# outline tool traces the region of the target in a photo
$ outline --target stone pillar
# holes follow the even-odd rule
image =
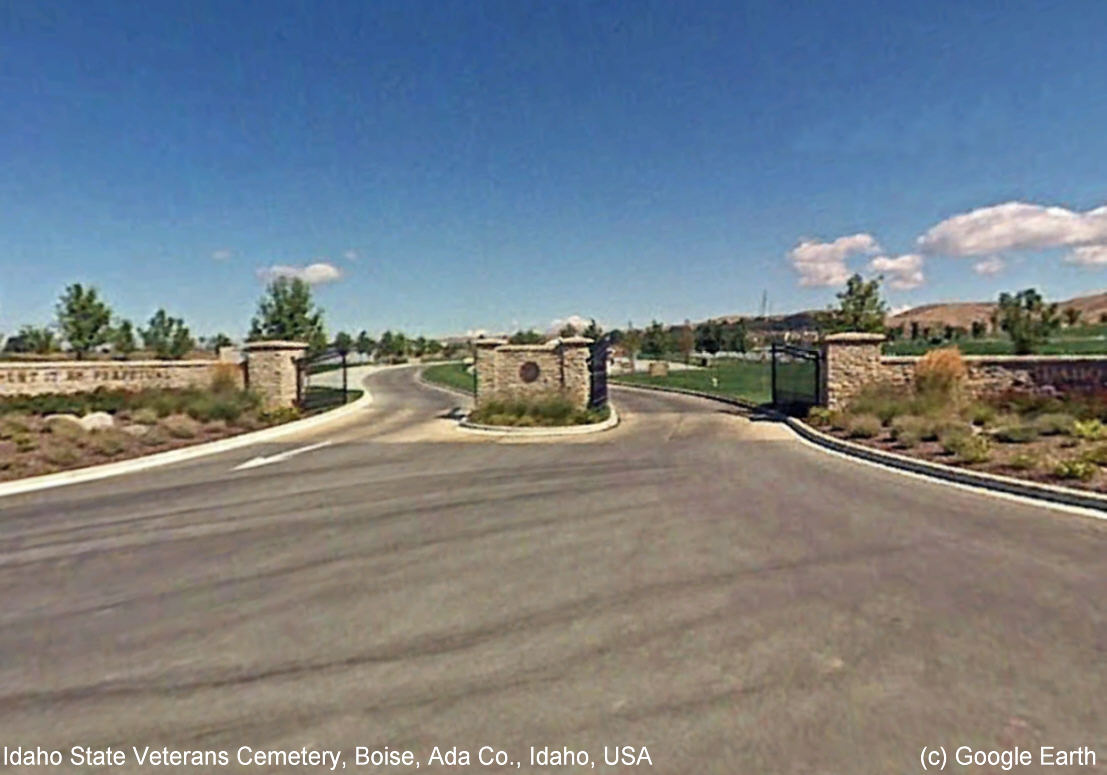
[[[475,340],[474,368],[476,375],[476,395],[475,399],[478,406],[485,400],[491,398],[496,391],[494,352],[497,347],[507,344],[507,339],[489,338]]]
[[[243,348],[246,354],[247,386],[262,397],[263,409],[289,408],[295,405],[298,392],[298,376],[295,360],[302,357],[307,349],[307,344],[293,341],[257,341],[246,343]]]
[[[881,344],[885,339],[884,334],[859,332],[847,332],[828,335],[821,342],[823,365],[820,376],[821,403],[832,409],[840,409],[866,384],[883,381],[884,375],[881,360]]]
[[[594,343],[592,339],[585,337],[568,337],[560,339],[564,369],[564,390],[568,398],[579,408],[587,408],[591,392],[591,375],[589,367],[590,347]]]

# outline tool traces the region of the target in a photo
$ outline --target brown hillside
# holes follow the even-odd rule
[[[921,326],[951,326],[969,328],[975,319],[987,323],[996,305],[994,302],[957,302],[922,305],[888,317],[888,326],[908,326],[916,320]],[[1093,295],[1078,297],[1060,302],[1061,309],[1072,307],[1081,310],[1083,323],[1098,323],[1102,314],[1107,313],[1107,292]]]

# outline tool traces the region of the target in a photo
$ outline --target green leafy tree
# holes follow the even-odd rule
[[[394,335],[390,330],[386,330],[381,337],[378,346],[378,351],[381,356],[386,357],[391,357],[394,353]]]
[[[880,294],[880,276],[866,282],[860,274],[854,274],[847,282],[845,290],[837,294],[839,305],[832,313],[830,324],[831,329],[835,331],[883,332],[887,307]]]
[[[600,339],[604,334],[602,327],[598,325],[595,319],[591,318],[588,326],[581,332],[581,336],[596,340]]]
[[[367,358],[371,355],[375,348],[376,344],[366,331],[362,330],[359,334],[356,340],[355,347],[356,351],[362,356]]]
[[[233,342],[229,336],[220,332],[209,339],[208,345],[212,351],[217,353],[222,348],[232,346]]]
[[[183,320],[179,318],[169,316],[164,309],[159,309],[150,319],[146,328],[141,331],[141,335],[146,348],[154,351],[158,358],[167,359],[180,359],[194,348],[195,342]]]
[[[641,349],[641,353],[655,358],[659,358],[663,355],[669,345],[667,333],[663,325],[655,319],[644,332],[642,336]]]
[[[628,321],[628,325],[620,340],[620,344],[626,352],[630,362],[630,368],[633,373],[635,366],[635,361],[642,348],[642,335],[640,331],[634,328],[632,323]]]
[[[975,339],[982,338],[986,333],[987,327],[985,321],[975,320],[971,324],[971,337]]]
[[[567,323],[559,330],[558,335],[561,338],[568,338],[577,336],[578,333],[576,328],[571,324]]]
[[[332,345],[333,349],[340,355],[347,355],[354,350],[355,345],[353,337],[347,332],[341,331],[335,335]]]
[[[310,286],[300,278],[278,277],[270,283],[264,296],[259,300],[257,312],[251,323],[249,339],[254,341],[270,339],[306,342],[311,352],[318,352],[326,347],[326,338],[323,321],[323,311],[314,304]]]
[[[423,336],[418,336],[412,343],[412,354],[417,357],[421,357],[426,353],[427,339]]]
[[[1064,323],[1066,327],[1073,327],[1078,325],[1081,321],[1082,313],[1078,308],[1072,307],[1067,307],[1062,312]]]
[[[443,351],[443,346],[441,342],[433,338],[427,340],[425,346],[425,353],[432,355],[437,355]]]
[[[113,328],[110,339],[110,342],[115,353],[126,359],[137,350],[137,345],[133,323],[129,320],[122,320]]]
[[[722,348],[723,332],[723,327],[719,322],[713,321],[708,321],[698,324],[695,328],[695,348],[699,351],[715,354]]]
[[[32,353],[45,355],[58,350],[58,342],[54,331],[47,326],[24,325],[16,335],[8,339],[4,348],[6,352],[15,353]]]
[[[722,337],[722,349],[731,352],[746,352],[748,348],[748,334],[745,322],[741,320],[727,326]]]
[[[55,307],[60,331],[66,342],[78,358],[82,358],[95,348],[105,343],[110,334],[111,309],[99,296],[96,288],[77,283],[67,287]]]
[[[402,332],[398,332],[394,335],[392,348],[394,356],[402,358],[407,356],[411,346],[411,344],[406,335]]]
[[[695,338],[693,328],[687,319],[683,326],[679,327],[676,333],[676,346],[686,364],[689,363],[691,354],[695,347]]]
[[[518,331],[509,337],[509,343],[514,344],[539,344],[544,341],[544,337],[533,329],[525,331]]]
[[[1041,344],[1047,341],[1050,335],[1060,328],[1061,322],[1056,303],[1046,304],[1040,294],[1034,289],[1028,289],[1012,294],[1005,292],[1000,294],[997,308],[993,315],[995,326],[1008,334],[1012,341],[1016,354],[1030,354]]]

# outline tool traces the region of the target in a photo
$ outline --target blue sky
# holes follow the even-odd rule
[[[993,297],[1001,290],[1035,285],[1056,298],[1107,288],[1107,175],[1106,4],[1095,2],[591,2],[188,2],[8,3],[0,13],[0,332],[49,320],[60,289],[73,280],[97,284],[121,314],[142,322],[160,305],[186,318],[197,333],[244,333],[267,276],[308,267],[331,329],[390,328],[435,334],[549,324],[570,315],[592,315],[611,325],[756,312],[766,289],[774,312],[829,305],[843,271],[884,272],[892,305]]]

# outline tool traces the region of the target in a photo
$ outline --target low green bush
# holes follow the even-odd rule
[[[470,414],[470,420],[476,423],[494,425],[564,426],[600,422],[610,415],[607,406],[600,410],[585,410],[576,408],[568,398],[559,394],[552,394],[531,399],[491,399],[484,402]]]
[[[996,420],[999,414],[997,409],[992,405],[978,401],[968,404],[965,408],[963,413],[966,419],[974,425],[985,427],[992,425]]]
[[[293,421],[300,418],[301,414],[300,410],[295,407],[284,407],[260,411],[258,415],[259,421],[267,425],[275,425]]]
[[[1013,469],[1025,471],[1038,468],[1042,462],[1041,456],[1033,453],[1024,451],[1016,454],[1008,461],[1008,465]]]
[[[19,435],[26,434],[31,431],[31,422],[27,415],[14,413],[0,417],[0,440],[10,440]]]
[[[159,426],[167,433],[174,438],[183,439],[190,439],[199,434],[201,428],[199,422],[187,415],[177,414],[166,417],[160,421]]]
[[[948,453],[959,455],[967,440],[974,437],[973,429],[970,424],[952,420],[941,423],[938,428],[938,440],[944,450]]]
[[[894,418],[891,424],[891,435],[901,447],[915,447],[931,429],[934,424],[926,418],[910,415],[903,415]]]
[[[68,440],[56,439],[42,446],[39,453],[46,462],[56,466],[71,466],[78,462],[80,455],[77,446]]]
[[[1107,445],[1100,445],[1084,453],[1082,457],[1086,460],[1101,466],[1107,466]]]
[[[91,450],[102,455],[111,456],[121,453],[129,446],[130,437],[118,431],[105,430],[92,433],[88,438],[87,447]]]
[[[964,463],[979,463],[987,461],[991,455],[991,446],[987,437],[975,434],[966,436],[961,435],[949,437],[943,444],[944,449],[955,456],[958,461]]]
[[[1030,424],[1023,423],[1001,427],[993,431],[992,435],[994,439],[1002,443],[1013,444],[1022,444],[1034,441],[1039,437],[1039,433],[1036,427]]]
[[[1041,436],[1062,435],[1069,435],[1073,430],[1075,419],[1073,416],[1066,413],[1046,413],[1036,417],[1032,420],[1032,424]]]
[[[1096,464],[1087,460],[1077,458],[1058,461],[1054,466],[1052,470],[1053,475],[1062,479],[1072,479],[1084,481],[1090,480],[1095,474],[1098,468]]]
[[[849,420],[847,430],[849,437],[854,438],[875,438],[883,431],[883,424],[880,417],[874,414],[853,414]]]
[[[807,416],[807,422],[816,427],[827,427],[830,423],[832,410],[824,407],[820,407],[816,406],[809,409]]]
[[[158,419],[158,413],[153,409],[149,407],[144,407],[134,411],[131,415],[131,419],[135,424],[150,425],[155,425]]]
[[[1107,437],[1107,427],[1100,419],[1090,419],[1087,420],[1073,422],[1072,433],[1075,437],[1085,440],[1096,441]]]

